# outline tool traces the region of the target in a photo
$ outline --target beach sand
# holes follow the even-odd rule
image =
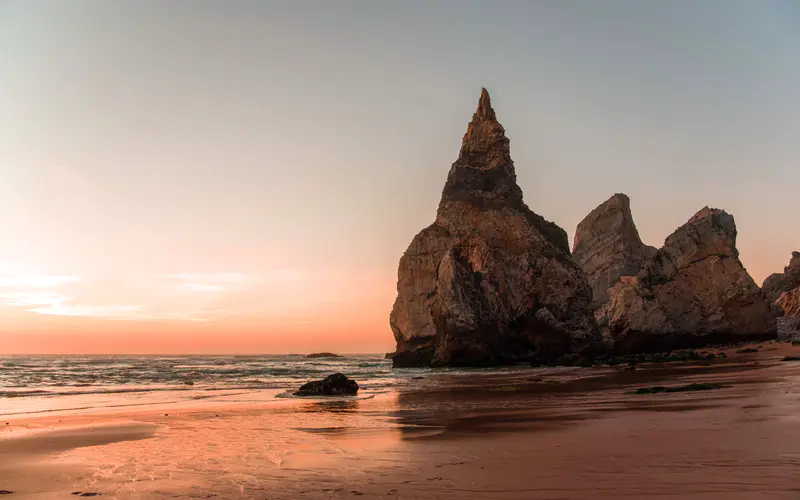
[[[800,355],[800,347],[775,342],[760,344],[758,353],[736,354],[737,348],[726,349],[727,360],[640,366],[634,371],[620,367],[519,369],[432,375],[369,399],[277,399],[201,402],[191,405],[86,412],[64,411],[40,415],[21,415],[0,423],[0,489],[13,491],[9,499],[75,498],[72,493],[97,493],[109,498],[242,498],[531,499],[691,498],[714,499],[800,498],[800,362],[781,362],[784,355]],[[653,394],[628,394],[635,388],[660,385],[673,386],[697,382],[720,383],[726,387],[708,391]]]

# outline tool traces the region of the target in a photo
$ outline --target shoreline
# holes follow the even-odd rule
[[[800,436],[800,400],[794,394],[800,363],[781,363],[782,356],[800,354],[800,345],[763,343],[755,353],[735,353],[740,347],[727,348],[728,357],[722,360],[642,365],[631,371],[625,366],[536,368],[458,373],[439,372],[370,398],[279,398],[257,403],[233,399],[176,406],[153,406],[132,410],[22,417],[0,421],[0,452],[6,458],[0,466],[0,488],[16,492],[7,498],[62,498],[75,491],[100,493],[115,498],[194,498],[215,495],[219,498],[408,498],[558,498],[639,498],[658,492],[660,498],[748,498],[769,492],[773,498],[791,498],[800,487],[794,473],[800,462],[793,449]],[[633,395],[627,392],[638,387],[683,385],[689,383],[720,383],[725,388],[699,392]]]

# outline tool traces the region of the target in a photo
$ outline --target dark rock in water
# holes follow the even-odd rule
[[[328,352],[323,352],[319,353],[315,353],[309,354],[305,357],[309,359],[324,358],[339,358],[343,356],[340,356],[340,355]]]
[[[573,258],[585,273],[592,288],[594,307],[598,307],[609,299],[607,290],[618,282],[621,277],[636,275],[643,267],[646,262],[655,255],[657,249],[642,242],[632,216],[629,197],[624,194],[618,193],[596,208],[578,224],[574,239]]]
[[[716,383],[694,383],[683,386],[667,387],[658,386],[652,387],[640,388],[634,391],[625,392],[627,394],[651,394],[662,393],[685,392],[705,391],[729,387],[724,385]]]
[[[390,352],[385,354],[384,359],[392,359],[394,357],[395,353],[394,352]]]
[[[293,395],[298,396],[342,395],[352,394],[356,394],[359,388],[358,384],[341,373],[337,373],[328,376],[322,380],[309,382],[300,387]]]
[[[397,297],[390,316],[390,323],[398,347],[393,358],[394,366],[486,366],[538,359],[548,361],[582,350],[597,340],[591,304],[591,290],[584,274],[570,257],[567,235],[560,227],[531,211],[523,200],[504,128],[498,121],[487,91],[483,89],[477,110],[467,128],[458,158],[450,169],[434,223],[416,235],[400,261],[398,270]]]
[[[14,493],[13,491],[7,490],[0,490],[0,495],[9,495]]]
[[[735,244],[737,232],[733,217],[722,210],[705,207],[667,238],[664,245],[636,276],[626,276],[609,291],[610,300],[596,313],[604,335],[609,335],[614,342],[614,351],[622,353],[663,350],[735,341],[775,338],[777,333],[776,319],[766,298],[741,263]]]
[[[757,353],[759,352],[758,349],[752,348],[744,348],[736,351],[737,353],[742,354]]]
[[[73,492],[70,494],[74,496],[85,497],[90,497],[103,496],[103,494],[102,493],[94,492],[83,492],[75,491],[77,492]]]
[[[782,294],[800,286],[800,252],[794,251],[792,255],[789,265],[785,267],[783,273],[775,273],[766,278],[762,285],[762,289],[771,303],[777,301]]]
[[[696,350],[679,350],[675,351],[650,353],[638,353],[615,356],[604,354],[595,357],[590,364],[599,365],[606,365],[613,366],[626,364],[632,366],[643,363],[654,363],[659,364],[664,363],[683,362],[706,361],[724,357],[723,353],[718,354],[703,352],[698,353]]]

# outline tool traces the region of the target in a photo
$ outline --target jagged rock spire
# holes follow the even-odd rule
[[[483,170],[487,170],[500,167],[510,167],[510,172],[513,173],[513,163],[510,156],[509,140],[505,135],[505,130],[497,120],[495,112],[491,105],[491,100],[487,90],[483,87],[477,108],[462,140],[462,145],[457,163],[461,165]]]
[[[644,244],[641,240],[632,216],[629,197],[622,193],[617,193],[592,211],[578,224],[574,239],[573,258],[586,274],[593,291],[593,301],[596,308],[608,299],[607,289],[619,281],[622,276],[635,275],[656,252],[655,248]]]
[[[777,300],[783,292],[786,292],[800,286],[800,252],[793,251],[789,265],[785,267],[783,273],[775,273],[766,278],[762,286],[763,290],[771,302]]]
[[[458,158],[452,165],[445,185],[438,215],[444,216],[443,210],[449,201],[459,201],[488,206],[514,205],[518,206],[522,204],[522,192],[517,184],[514,164],[510,155],[509,141],[502,126],[497,120],[488,92],[483,88],[476,112],[475,112],[464,136]]]
[[[591,307],[591,290],[583,273],[570,257],[566,233],[559,227],[533,212],[524,204],[509,152],[509,143],[492,107],[488,92],[483,88],[477,108],[467,129],[458,158],[451,166],[434,222],[415,236],[399,263],[397,288],[398,294],[389,320],[397,344],[394,366],[481,366],[534,359],[549,361],[571,352],[578,352],[596,339],[596,328]]]
[[[485,119],[492,120],[496,121],[496,116],[494,111],[491,105],[491,99],[488,92],[486,88],[482,88],[481,94],[477,111],[473,117],[473,120],[480,119]]]

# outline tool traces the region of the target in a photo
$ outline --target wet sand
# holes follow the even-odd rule
[[[800,498],[800,362],[780,362],[784,355],[800,355],[800,347],[765,342],[757,353],[743,354],[727,348],[727,360],[640,366],[632,372],[623,367],[516,369],[470,375],[437,374],[371,399],[273,400],[268,403],[240,404],[235,400],[189,406],[86,413],[55,412],[47,416],[20,416],[0,425],[0,489],[16,492],[4,498],[73,498],[72,492],[100,493],[111,498],[372,498],[513,499],[696,498],[709,499]],[[689,383],[720,383],[726,387],[709,391],[654,394],[628,394],[638,387],[683,385]]]

